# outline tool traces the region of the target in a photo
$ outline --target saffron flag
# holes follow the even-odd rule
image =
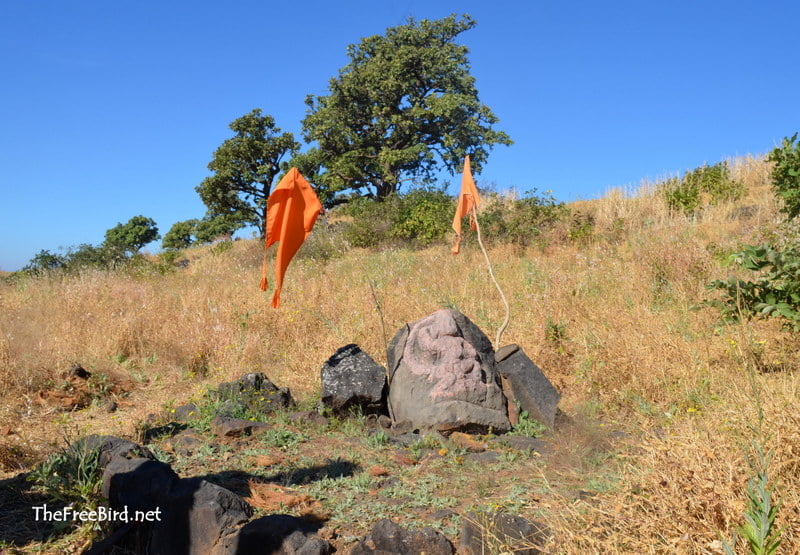
[[[280,302],[280,294],[285,273],[289,263],[311,231],[322,208],[320,201],[308,182],[296,168],[291,168],[289,172],[283,177],[268,199],[268,207],[265,225],[265,252],[262,267],[261,291],[267,290],[266,268],[266,251],[272,244],[279,242],[276,258],[275,277],[276,286],[271,306],[278,309]]]
[[[461,190],[452,226],[457,236],[455,246],[450,250],[454,254],[458,254],[460,250],[460,246],[462,239],[462,220],[465,215],[470,214],[470,229],[476,230],[476,223],[473,208],[477,209],[480,202],[480,198],[472,175],[469,156],[466,156],[462,175]]]

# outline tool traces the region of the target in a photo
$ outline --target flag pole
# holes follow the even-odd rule
[[[499,349],[502,335],[508,325],[510,318],[510,307],[503,291],[494,275],[491,263],[487,252],[482,241],[475,203],[472,203],[472,217],[475,224],[475,228],[479,245],[485,259],[488,268],[489,274],[502,300],[505,310],[505,319],[497,331],[495,343],[495,349]]]

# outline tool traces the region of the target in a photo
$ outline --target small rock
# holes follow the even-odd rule
[[[272,428],[271,425],[263,422],[257,422],[224,416],[217,416],[211,423],[213,434],[224,437],[239,437],[245,435],[251,435],[254,431]]]
[[[473,436],[462,432],[453,432],[448,438],[459,448],[464,449],[468,452],[473,453],[479,453],[485,451],[487,447],[485,443],[478,440]]]
[[[314,411],[300,411],[289,414],[289,420],[297,424],[302,424],[308,426],[324,427],[328,426],[329,422],[328,418]]]
[[[517,344],[511,344],[498,350],[495,357],[497,369],[500,374],[506,397],[510,406],[518,402],[521,410],[528,412],[529,416],[545,424],[550,428],[554,427],[558,403],[560,399],[560,395],[541,370],[524,352]]]
[[[389,519],[383,519],[376,523],[369,534],[352,548],[349,555],[382,555],[386,554],[409,555],[415,554],[436,555],[450,555],[454,553],[453,546],[445,536],[429,527],[419,530],[407,531]]]
[[[473,453],[468,453],[465,457],[465,459],[475,463],[484,464],[491,464],[495,463],[499,461],[499,453],[492,451],[483,451],[485,452]]]
[[[491,514],[482,514],[468,513],[463,520],[461,534],[459,538],[459,553],[465,555],[478,555],[486,553],[507,552],[523,555],[533,555],[541,553],[539,547],[544,544],[549,534],[545,526],[518,516],[498,512]]]
[[[86,370],[79,364],[75,363],[69,368],[68,373],[68,377],[74,377],[86,380],[91,377],[92,374]]]
[[[349,344],[337,350],[323,366],[321,370],[322,394],[321,401],[323,405],[333,410],[335,414],[346,415],[353,408],[359,408],[365,413],[386,413],[386,399],[388,391],[385,368],[379,365],[356,344]]]
[[[172,418],[178,422],[185,423],[197,419],[198,415],[198,406],[194,403],[189,403],[187,404],[181,405],[175,408],[171,415]]]

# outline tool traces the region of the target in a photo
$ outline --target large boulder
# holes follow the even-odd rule
[[[505,398],[495,372],[494,354],[491,343],[482,331],[460,312],[453,310],[440,310],[424,318],[403,327],[393,338],[388,349],[389,377],[389,408],[394,422],[409,420],[417,429],[434,429],[446,433],[456,431],[472,433],[484,433],[489,430],[502,433],[510,429]]]
[[[352,408],[359,408],[365,413],[381,413],[385,411],[387,390],[385,369],[378,364],[356,344],[349,344],[337,350],[323,366],[321,370],[322,396],[321,403],[337,414],[345,414]]]

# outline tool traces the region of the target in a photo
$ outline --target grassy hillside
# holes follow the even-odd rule
[[[547,522],[560,542],[552,550],[566,553],[609,552],[721,553],[720,534],[728,539],[743,517],[750,441],[755,439],[774,452],[768,475],[782,504],[778,519],[786,552],[800,551],[800,360],[798,336],[781,332],[775,322],[756,322],[715,331],[718,317],[711,309],[691,310],[708,295],[705,285],[734,271],[724,265],[725,257],[742,245],[775,234],[781,220],[768,180],[769,168],[759,157],[731,160],[732,177],[746,186],[742,199],[709,206],[693,217],[672,211],[655,183],[630,192],[613,190],[600,199],[571,204],[572,216],[547,231],[534,246],[495,245],[490,251],[495,273],[511,304],[511,320],[503,342],[520,344],[562,393],[561,409],[575,420],[576,425],[552,435],[557,454],[542,469],[547,501],[534,504],[532,491],[520,492],[526,514]],[[245,241],[187,250],[188,267],[165,273],[144,270],[121,273],[94,271],[21,280],[0,284],[0,418],[5,431],[0,437],[0,466],[8,475],[33,466],[68,430],[74,435],[100,432],[131,436],[148,414],[202,395],[207,388],[250,371],[262,371],[272,380],[306,401],[318,395],[320,366],[338,347],[353,342],[384,364],[386,343],[399,327],[443,307],[457,307],[492,337],[505,314],[475,244],[466,242],[459,257],[442,244],[415,251],[396,248],[380,251],[342,248],[334,230],[320,225],[289,269],[279,310],[269,308],[269,297],[257,291],[262,243]],[[86,392],[73,391],[64,371],[77,361],[93,374]],[[57,403],[69,396],[85,395],[85,409],[63,412]],[[592,495],[577,499],[566,493],[579,475]],[[113,397],[119,406],[115,413],[104,412],[104,405]],[[601,458],[591,446],[605,444]],[[576,229],[575,219],[590,223]]]

